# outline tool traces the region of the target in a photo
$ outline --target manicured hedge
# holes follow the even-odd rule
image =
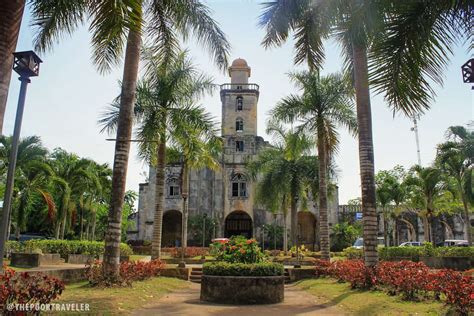
[[[104,253],[104,242],[94,241],[65,240],[29,240],[24,243],[24,250],[26,251],[33,252],[39,250],[43,253],[59,253],[64,259],[70,254],[81,254],[92,255],[97,258]],[[122,256],[128,256],[133,254],[132,248],[124,243],[120,243],[120,252]]]
[[[380,259],[385,260],[390,260],[396,258],[410,258],[411,260],[418,261],[420,257],[474,257],[474,247],[441,247],[424,246],[420,247],[382,247],[378,249]]]
[[[265,262],[248,264],[244,263],[213,262],[211,263],[205,263],[203,266],[203,274],[207,275],[230,276],[280,276],[284,274],[284,268],[282,264],[277,263]]]

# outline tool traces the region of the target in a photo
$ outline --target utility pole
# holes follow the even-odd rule
[[[421,160],[420,145],[419,138],[418,125],[418,121],[420,117],[418,114],[414,114],[416,115],[413,115],[413,120],[414,126],[410,130],[415,132],[416,145],[417,149],[418,166],[419,164],[421,167]]]

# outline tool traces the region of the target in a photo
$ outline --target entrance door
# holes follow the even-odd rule
[[[181,212],[175,210],[171,210],[164,213],[163,217],[162,236],[162,247],[176,247],[181,245],[181,227],[182,225]]]
[[[250,216],[246,213],[242,211],[234,211],[227,216],[225,222],[225,237],[228,238],[239,235],[244,236],[247,238],[252,238],[252,220]]]

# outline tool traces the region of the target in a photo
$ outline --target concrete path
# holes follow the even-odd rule
[[[140,310],[135,311],[134,315],[191,315],[195,316],[210,315],[240,316],[247,315],[264,316],[269,315],[274,316],[285,315],[345,315],[346,313],[334,306],[326,306],[318,303],[316,298],[295,286],[291,284],[285,286],[285,299],[283,303],[264,305],[242,305],[238,306],[232,305],[222,305],[203,302],[199,301],[200,291],[200,285],[195,283],[191,283],[189,288],[170,293],[160,299],[158,304],[147,306]]]

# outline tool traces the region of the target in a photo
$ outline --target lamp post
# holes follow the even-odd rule
[[[466,62],[461,68],[462,70],[463,82],[465,83],[469,83],[474,84],[474,58],[472,58]],[[474,91],[474,86],[472,88]]]
[[[187,193],[182,192],[183,203],[182,222],[181,244],[181,260],[178,265],[179,268],[185,268],[185,262],[184,258],[185,252],[185,241],[187,237],[185,231],[185,227],[187,220],[188,207],[187,200]]]
[[[262,251],[266,250],[265,249],[264,246],[265,248],[265,238],[264,240],[265,234],[265,225],[263,225],[261,226],[262,232]]]
[[[207,215],[205,212],[203,215],[203,247],[202,245],[204,251],[205,245],[205,231]],[[201,257],[201,259],[205,259],[205,255],[203,254]]]
[[[30,81],[30,77],[39,76],[40,63],[43,61],[32,51],[26,51],[13,53],[14,57],[14,61],[13,70],[20,75],[19,79],[21,83],[14,129],[11,153],[10,153],[4,198],[1,224],[0,229],[0,272],[3,268],[3,259],[6,242],[8,239],[7,233],[12,204],[12,196],[14,185],[14,179],[20,134],[26,95],[27,86]]]
[[[299,226],[297,223],[297,228],[296,245],[296,253],[297,261],[295,265],[294,264],[294,268],[301,268],[299,257],[299,238],[300,240],[299,231]],[[298,207],[298,203],[299,197],[298,195],[295,195],[294,200],[295,198],[296,207]]]

